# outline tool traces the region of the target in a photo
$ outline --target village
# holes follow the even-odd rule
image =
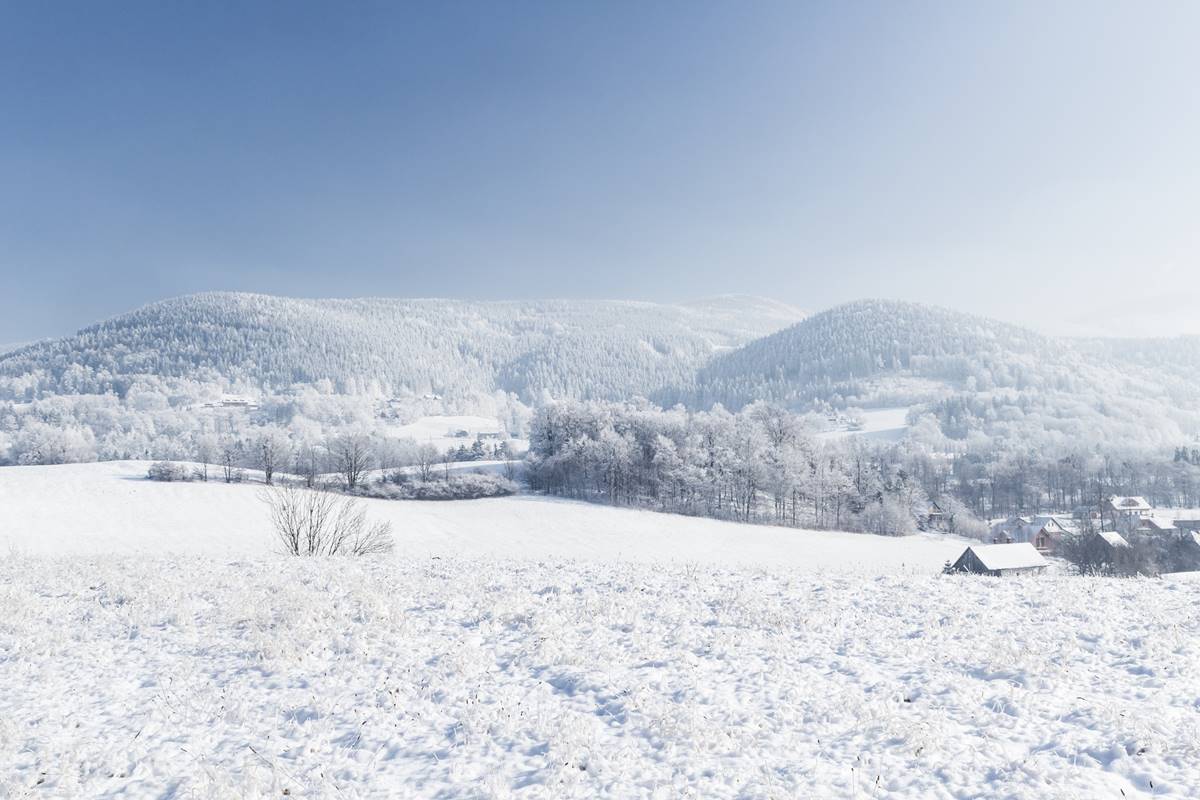
[[[993,523],[990,529],[990,543],[968,546],[956,561],[946,566],[946,573],[967,573],[997,576],[1009,576],[1043,572],[1056,561],[1069,563],[1082,574],[1127,576],[1200,571],[1200,516],[1170,517],[1156,511],[1144,497],[1111,495],[1098,508],[1086,507],[1069,514],[1049,514],[1034,516],[1015,516]],[[941,528],[943,511],[934,503],[928,517],[928,528]]]

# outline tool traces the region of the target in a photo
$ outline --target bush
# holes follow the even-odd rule
[[[168,482],[183,482],[190,481],[195,479],[194,471],[185,465],[172,462],[164,462],[160,461],[152,464],[148,470],[147,476],[150,480]]]
[[[279,485],[265,491],[263,497],[270,507],[271,521],[278,541],[286,554],[310,556],[367,555],[389,553],[395,548],[390,523],[368,523],[364,504],[352,498],[326,491],[306,489],[290,485]]]
[[[519,487],[511,480],[495,473],[472,473],[456,474],[442,480],[410,480],[408,475],[401,473],[392,478],[390,482],[381,482],[358,486],[357,494],[364,496],[400,500],[463,500],[507,496],[517,493]]]

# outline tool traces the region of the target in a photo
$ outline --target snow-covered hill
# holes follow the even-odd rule
[[[692,386],[659,395],[667,403],[679,400],[700,408],[717,402],[734,409],[760,399],[805,409],[819,403],[870,408],[922,405],[944,435],[957,441],[982,436],[1027,448],[1078,446],[1084,444],[1175,446],[1200,434],[1200,386],[1194,379],[1200,368],[1200,339],[1190,337],[1168,340],[1073,340],[1048,337],[1014,325],[917,303],[871,300],[841,305],[719,356],[699,370]]]
[[[547,391],[559,396],[623,399],[684,381],[717,351],[730,349],[799,320],[803,313],[779,303],[743,297],[716,298],[687,305],[618,301],[548,301],[496,302],[426,299],[311,300],[237,293],[206,293],[163,301],[86,328],[74,336],[37,343],[0,358],[0,379],[6,379],[9,395],[123,392],[140,378],[222,381],[271,390],[327,381],[339,392],[428,393],[455,396],[504,390],[532,399]]]
[[[1200,661],[1200,583],[1065,578],[997,579],[941,576],[842,577],[789,571],[585,562],[442,558],[357,559],[35,558],[6,554],[0,563],[0,795],[7,798],[517,798],[857,798],[922,799],[1195,798],[1200,787],[1200,734],[1196,666]]]
[[[857,573],[933,573],[961,553],[964,543],[952,537],[930,535],[896,538],[849,533],[776,528],[618,508],[525,495],[502,498],[447,502],[365,500],[372,518],[392,522],[401,557],[457,556],[532,559],[554,558],[791,567],[811,571]],[[273,549],[266,504],[261,500],[261,484],[161,483],[146,480],[146,462],[106,463],[0,468],[0,552],[57,555],[117,553],[155,555],[174,553],[242,557],[269,555]]]

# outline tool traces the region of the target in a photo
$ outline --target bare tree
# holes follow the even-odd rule
[[[438,449],[434,445],[426,443],[420,446],[416,452],[416,463],[418,470],[419,477],[422,482],[429,482],[432,478],[433,470],[440,457]]]
[[[329,446],[330,455],[348,490],[353,490],[361,483],[371,461],[371,453],[368,438],[362,434],[347,434],[334,439]]]
[[[208,467],[210,463],[215,463],[219,457],[220,445],[216,436],[210,433],[200,435],[197,439],[195,447],[196,458],[202,464],[201,476],[203,481],[208,482]]]
[[[225,482],[230,483],[236,479],[240,480],[240,465],[242,450],[241,443],[233,438],[226,438],[221,442],[219,456]]]
[[[386,522],[368,523],[365,506],[359,500],[329,492],[306,489],[286,484],[264,490],[263,498],[269,506],[272,524],[278,542],[285,554],[308,556],[362,555],[385,554],[395,549],[391,524]]]
[[[272,485],[275,472],[288,463],[291,456],[292,448],[291,442],[282,430],[271,428],[263,432],[256,440],[254,444],[254,455],[258,467],[263,470],[266,485]]]
[[[295,472],[303,478],[306,487],[311,489],[316,486],[324,464],[326,455],[325,451],[318,446],[311,443],[304,443],[297,449],[295,459]]]

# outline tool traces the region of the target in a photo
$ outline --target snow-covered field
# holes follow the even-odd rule
[[[1065,578],[999,580],[941,576],[835,577],[781,570],[666,567],[616,562],[456,559],[339,560],[9,556],[0,563],[0,791],[4,798],[306,797],[691,798],[1195,798],[1200,787],[1200,584]]]
[[[456,448],[464,444],[469,447],[480,434],[498,434],[507,439],[502,426],[495,418],[476,416],[459,416],[437,415],[423,417],[411,423],[395,426],[390,428],[397,437],[411,438],[422,444],[432,444],[442,450]],[[519,451],[528,447],[528,442],[524,440],[513,440],[512,446]],[[467,436],[456,436],[459,431],[465,431]]]
[[[889,408],[867,409],[859,412],[862,422],[861,429],[852,429],[846,426],[819,434],[820,438],[835,439],[850,436],[858,436],[879,441],[900,441],[908,432],[907,415],[910,409],[906,406]]]
[[[109,798],[458,798],[1129,798],[1200,797],[1200,581],[1114,580],[1042,576],[1011,580],[940,576],[938,570],[964,543],[933,536],[902,539],[748,526],[525,496],[464,502],[367,501],[371,515],[395,523],[397,555],[370,559],[292,559],[272,554],[266,508],[255,485],[152,483],[143,462],[0,468],[0,797]]]
[[[392,521],[400,556],[494,556],[508,558],[572,558],[658,562],[787,566],[813,570],[876,574],[915,571],[932,573],[961,553],[965,543],[942,535],[893,538],[848,533],[807,531],[732,523],[522,495],[505,498],[450,502],[365,500],[372,518]],[[161,483],[145,480],[146,462],[104,463],[0,468],[0,551],[51,555],[120,553],[157,555],[167,553],[251,557],[272,553],[267,507],[260,498],[261,485],[210,483]]]

